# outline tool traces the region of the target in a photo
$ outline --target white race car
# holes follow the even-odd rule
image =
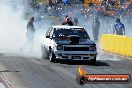
[[[96,46],[95,42],[91,40],[88,34],[84,28],[79,26],[71,26],[61,25],[58,25],[50,27],[48,31],[47,31],[45,36],[43,37],[42,38],[41,44],[42,56],[44,58],[48,57],[49,58],[51,62],[53,62],[58,59],[65,60],[83,60],[90,61],[94,63],[96,62],[96,58],[97,54]]]

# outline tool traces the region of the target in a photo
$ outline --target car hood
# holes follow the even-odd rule
[[[95,44],[95,42],[89,39],[85,39],[83,40],[79,40],[79,44],[84,45],[88,45]],[[58,45],[69,45],[70,43],[70,41],[68,40],[55,40],[55,43]]]

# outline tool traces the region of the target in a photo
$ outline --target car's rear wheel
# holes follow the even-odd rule
[[[50,50],[49,54],[49,58],[50,62],[55,62],[56,58],[56,57],[52,50]]]

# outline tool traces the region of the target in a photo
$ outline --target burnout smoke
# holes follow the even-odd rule
[[[3,53],[15,53],[19,54],[23,55],[22,54],[30,56],[30,54],[35,56],[41,56],[38,53],[41,50],[38,50],[39,43],[37,40],[34,46],[38,47],[33,50],[36,50],[32,52],[35,52],[31,54],[31,52],[29,52],[25,51],[29,49],[27,49],[26,48],[24,52],[20,52],[20,48],[23,47],[26,42],[26,30],[27,20],[24,19],[24,8],[23,10],[20,4],[20,3],[14,1],[13,3],[9,2],[10,1],[6,1],[2,0],[4,1],[0,1],[0,52]],[[19,5],[19,8],[16,6]],[[37,53],[35,53],[36,51]]]
[[[25,28],[26,24],[24,23],[27,23],[23,20],[22,19],[22,13],[19,11],[15,11],[12,7],[8,2],[0,2],[0,48],[9,49],[15,49],[21,46],[22,46],[23,42],[24,44],[25,39],[24,36],[25,38],[25,33],[26,29]]]

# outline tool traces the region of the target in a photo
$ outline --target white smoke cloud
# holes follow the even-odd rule
[[[22,46],[23,42],[24,44],[25,38],[25,34],[26,28],[25,30],[26,23],[25,19],[24,21],[22,15],[22,11],[15,11],[12,7],[8,2],[3,2],[1,3],[0,4],[0,48],[8,48],[12,49],[16,48],[15,49],[21,46]]]
[[[8,1],[10,0],[6,1],[2,0],[4,1],[0,1],[0,53],[14,53],[27,56],[39,56],[40,58],[40,49],[38,49],[39,47],[39,42],[40,44],[39,40],[35,39],[36,41],[35,40],[35,44],[34,47],[35,45],[34,51],[32,50],[31,49],[32,52],[27,52],[31,50],[27,50],[29,49],[24,49],[24,52],[21,52],[20,50],[26,43],[26,26],[28,21],[24,19],[24,5],[22,6],[19,1],[18,3],[17,0],[14,0],[14,2]]]

